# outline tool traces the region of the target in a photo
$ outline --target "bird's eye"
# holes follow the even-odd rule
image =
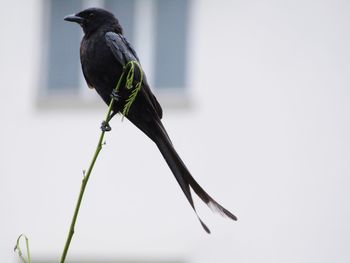
[[[91,19],[95,17],[95,14],[94,13],[90,13],[89,15],[89,19],[90,17]]]

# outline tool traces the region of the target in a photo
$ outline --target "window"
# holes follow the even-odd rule
[[[157,52],[155,54],[155,65],[156,69],[155,76],[155,86],[159,88],[181,88],[185,87],[186,71],[186,39],[188,23],[188,16],[187,12],[188,8],[186,0],[156,0],[156,39],[155,48]]]
[[[162,102],[166,104],[186,104],[187,74],[187,47],[189,15],[189,0],[81,0],[71,1],[51,0],[44,3],[47,16],[47,26],[44,37],[47,41],[46,49],[40,78],[42,82],[39,99],[44,105],[55,104],[61,100],[66,102],[70,99],[76,103],[77,99],[81,102],[88,102],[96,100],[96,94],[88,90],[80,68],[79,49],[82,32],[78,26],[70,25],[62,20],[65,15],[76,12],[88,7],[96,6],[106,8],[116,15],[124,29],[125,35],[134,46],[137,51],[149,82],[154,91]]]
[[[47,89],[47,92],[67,92],[71,93],[76,92],[79,85],[79,70],[78,49],[76,48],[80,40],[80,35],[77,27],[64,27],[62,24],[62,18],[63,14],[72,12],[72,10],[78,10],[82,8],[80,1],[61,1],[55,0],[50,3],[49,15],[50,19],[48,34],[48,54],[47,58],[48,72],[48,77],[46,85]]]

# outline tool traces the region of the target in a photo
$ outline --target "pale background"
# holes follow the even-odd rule
[[[201,205],[199,211],[213,232],[210,236],[203,231],[155,145],[127,121],[114,120],[111,124],[113,129],[107,136],[107,144],[101,154],[87,189],[68,259],[89,259],[102,260],[176,261],[192,263],[226,262],[343,263],[350,261],[350,2],[330,0],[258,1],[228,1],[192,0],[188,57],[190,107],[176,109],[164,107],[164,123],[178,151],[198,181],[220,202],[238,216],[238,222],[231,222],[211,213]],[[34,262],[45,259],[57,262],[63,247],[83,174],[90,160],[99,134],[99,125],[105,113],[105,107],[66,108],[46,109],[37,105],[37,99],[42,47],[42,0],[10,1],[1,0],[0,31],[0,75],[1,85],[0,108],[0,262],[17,262],[13,249],[17,236],[24,231],[29,237]]]

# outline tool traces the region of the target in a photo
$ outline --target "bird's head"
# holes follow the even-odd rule
[[[118,21],[113,14],[106,10],[99,8],[88,8],[78,13],[64,17],[64,21],[74,22],[78,23],[82,28],[85,34],[88,34],[93,32],[101,27],[106,26],[114,26],[117,30],[121,31],[117,33],[122,33],[122,29]]]

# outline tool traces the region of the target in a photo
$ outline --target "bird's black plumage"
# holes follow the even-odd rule
[[[118,21],[113,14],[105,10],[98,8],[90,8],[76,14],[65,17],[65,20],[79,23],[83,29],[85,35],[82,40],[80,50],[81,63],[84,76],[89,87],[94,88],[106,103],[109,104],[111,99],[111,94],[117,83],[127,62],[133,60],[139,61],[137,54],[131,45],[123,35],[123,31]],[[190,188],[212,209],[229,218],[237,220],[235,216],[219,204],[205,192],[201,186],[194,179],[177,153],[161,121],[163,113],[160,105],[156,98],[151,91],[146,79],[144,76],[141,89],[130,109],[126,117],[137,127],[142,131],[156,144],[171,170],[206,232],[210,233],[208,228],[199,217],[196,211],[191,194]],[[124,88],[118,90],[119,100],[114,104],[113,113],[118,113],[123,109],[126,100],[131,92]],[[136,72],[135,79],[140,78],[140,72]]]

